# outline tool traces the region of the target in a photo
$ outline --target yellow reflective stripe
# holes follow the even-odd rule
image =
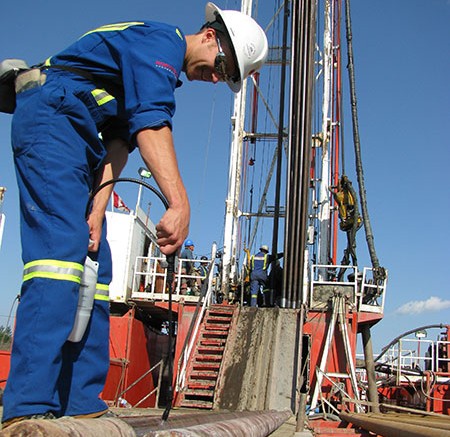
[[[25,264],[24,269],[24,270],[28,269],[32,267],[41,266],[55,266],[61,268],[69,268],[73,269],[78,270],[83,273],[84,267],[83,265],[78,263],[58,260],[48,259],[40,259],[42,260],[37,260],[29,262],[30,263]]]
[[[69,281],[76,282],[78,285],[81,281],[81,276],[83,272],[83,265],[67,261],[62,261],[55,259],[39,259],[25,264],[23,271],[23,282],[28,281],[34,278],[41,278],[54,279],[60,281]]]
[[[106,90],[102,89],[95,89],[91,91],[91,93],[95,99],[98,105],[100,106],[112,100],[114,100],[114,97],[107,92]]]
[[[105,291],[109,292],[109,285],[105,284],[104,284],[97,283],[96,285],[96,289],[99,290]]]
[[[95,300],[105,301],[109,301],[109,295],[107,296],[95,294],[94,297]]]
[[[94,299],[97,300],[105,301],[109,301],[109,285],[105,284],[101,284],[97,283],[96,288],[96,294],[94,295]]]
[[[81,281],[81,276],[84,268],[82,264],[58,260],[46,259],[35,260],[24,265],[23,280],[24,282],[33,278],[43,278],[59,280],[65,280],[80,283]]]
[[[184,40],[183,36],[181,32],[177,27],[176,29],[176,33],[182,41],[183,40]]]
[[[145,23],[141,22],[124,22],[122,23],[118,23],[107,25],[102,26],[98,28],[92,30],[88,32],[81,36],[83,37],[92,33],[100,32],[115,31],[121,31],[126,29],[129,27],[137,25],[142,25]]]
[[[263,270],[266,270],[267,266],[267,262],[268,256],[266,253],[263,257],[253,256],[251,258],[251,265],[253,270],[254,268],[254,264],[255,260],[263,261]]]

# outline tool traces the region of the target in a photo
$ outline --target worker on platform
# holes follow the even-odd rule
[[[182,273],[181,282],[181,293],[186,295],[188,287],[192,287],[192,280],[185,277],[193,274],[194,266],[194,253],[195,245],[192,239],[187,239],[184,244],[184,248],[181,252],[180,257],[183,261],[181,263],[181,275]]]
[[[201,283],[203,283],[206,278],[208,271],[208,258],[204,255],[200,257],[200,261],[198,267],[197,266],[197,271],[199,275],[201,278]]]
[[[109,302],[108,289],[112,274],[110,251],[106,238],[105,211],[114,185],[109,185],[97,194],[86,218],[85,212],[90,192],[98,185],[120,175],[129,154],[137,146],[143,160],[170,205],[156,226],[157,242],[165,255],[176,252],[188,235],[190,216],[190,206],[175,154],[171,128],[175,107],[174,90],[181,85],[179,77],[183,71],[189,81],[226,82],[233,92],[239,92],[244,79],[262,66],[269,50],[263,29],[250,17],[235,10],[222,10],[211,2],[206,7],[206,23],[196,34],[185,35],[178,27],[150,21],[134,21],[107,25],[87,32],[71,46],[46,60],[41,66],[21,73],[16,80],[16,105],[12,126],[12,143],[20,196],[22,248],[24,272],[20,303],[18,307],[10,372],[3,399],[3,428],[27,418],[84,417],[100,417],[109,411],[101,396],[109,366]],[[98,263],[97,289],[89,323],[80,342],[68,341],[76,315],[81,279],[87,254]]]
[[[269,247],[266,245],[262,245],[259,250],[259,252],[250,258],[250,296],[251,294],[250,306],[254,307],[258,307],[258,301],[264,300],[261,290],[265,290],[268,283],[268,269],[272,261],[279,259],[283,257],[283,253],[279,253],[275,256],[269,254]]]

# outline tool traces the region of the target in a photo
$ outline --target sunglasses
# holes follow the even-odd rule
[[[233,80],[233,76],[230,76],[227,72],[227,63],[226,56],[222,48],[222,46],[219,38],[216,35],[216,40],[218,48],[218,52],[216,56],[214,64],[214,68],[216,72],[220,77],[222,80],[226,81]]]

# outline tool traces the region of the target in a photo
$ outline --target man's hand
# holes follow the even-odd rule
[[[184,240],[188,234],[189,228],[189,209],[176,210],[175,208],[169,208],[156,226],[157,236],[157,242],[162,252],[166,255],[170,255],[175,253],[183,243]]]
[[[106,182],[119,176],[128,159],[128,145],[122,139],[115,139],[105,143],[107,154],[99,171],[97,177],[95,188]],[[102,227],[106,209],[113,190],[113,185],[109,184],[97,193],[93,200],[93,205],[89,216],[87,220],[89,227],[89,235],[91,241],[88,248],[90,252],[97,252],[99,247],[102,232]]]
[[[91,252],[97,252],[99,248],[99,244],[101,237],[102,233],[103,215],[95,213],[91,213],[88,218],[87,222],[89,226],[89,233],[90,243],[87,249]]]

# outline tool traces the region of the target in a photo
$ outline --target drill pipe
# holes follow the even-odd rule
[[[207,437],[211,436],[218,437],[228,437],[231,435],[234,437],[266,437],[279,427],[292,415],[291,411],[285,411],[281,412],[273,411],[247,413],[241,417],[227,420],[218,421],[196,425],[184,428],[175,428],[167,430],[152,431],[146,434],[145,437],[169,437],[173,436],[182,437]]]
[[[55,420],[45,420],[41,419],[37,420],[25,420],[12,425],[0,432],[0,437],[24,437],[28,436],[39,437],[97,437],[101,436],[118,437],[136,437],[134,430],[126,423],[116,418],[79,419],[69,418],[63,418]]]
[[[162,423],[160,415],[134,416],[126,416],[114,418],[81,419],[65,418],[54,420],[27,420],[11,426],[0,432],[0,437],[19,437],[23,436],[48,437],[95,437],[107,435],[109,437],[148,437],[179,436],[206,436],[227,437],[231,435],[238,437],[265,437],[284,423],[293,413],[288,410],[281,412],[271,410],[251,412],[249,411],[217,413],[184,414],[173,417]]]
[[[366,414],[344,413],[340,413],[340,418],[345,421],[353,424],[366,430],[376,433],[385,437],[450,437],[450,419],[447,426],[442,427],[442,423],[438,424],[422,418],[421,424],[413,423],[413,417],[406,417],[402,420],[394,420],[387,415],[383,414]],[[412,420],[408,423],[408,419]]]

